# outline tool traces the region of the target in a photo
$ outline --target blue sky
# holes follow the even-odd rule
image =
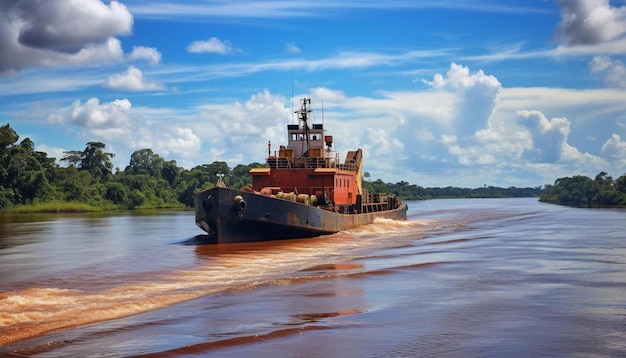
[[[581,174],[593,177],[603,170],[616,178],[626,173],[626,2],[602,0],[481,0],[413,1],[341,0],[291,1],[3,0],[0,4],[0,124],[8,123],[22,136],[31,138],[39,149],[60,160],[66,150],[83,150],[88,141],[102,141],[113,154],[115,167],[125,168],[133,151],[147,148],[185,168],[218,160],[233,166],[264,161],[269,140],[275,147],[286,142],[286,125],[293,121],[292,109],[304,95],[312,98],[315,122],[322,123],[335,139],[335,149],[341,153],[358,148],[364,149],[366,172],[387,182],[405,181],[423,186],[537,186],[553,183],[556,178]]]

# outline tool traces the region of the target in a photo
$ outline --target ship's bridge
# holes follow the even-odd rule
[[[324,143],[324,133],[323,124],[313,124],[311,129],[307,129],[298,125],[288,125],[288,144],[286,149],[291,150],[295,158],[300,157],[307,152],[307,147],[309,150],[305,156],[312,157],[323,157]]]

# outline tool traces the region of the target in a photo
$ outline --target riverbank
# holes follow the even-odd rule
[[[43,203],[21,205],[17,205],[1,210],[1,213],[23,214],[36,213],[78,213],[97,212],[115,210],[112,208],[104,208],[98,207],[84,203],[72,202],[49,202]]]
[[[121,208],[115,205],[109,205],[101,207],[79,202],[63,202],[57,201],[55,202],[51,202],[21,205],[0,209],[0,214],[6,213],[13,214],[49,213],[87,213],[102,212],[125,211],[130,210],[127,208]],[[139,207],[135,210],[169,209],[185,209],[183,205],[178,206],[170,205],[171,206],[153,207]]]

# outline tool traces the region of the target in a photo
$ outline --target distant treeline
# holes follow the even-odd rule
[[[18,143],[19,135],[7,124],[0,127],[0,210],[25,205],[39,211],[107,210],[145,208],[174,208],[193,207],[197,190],[213,187],[221,173],[226,185],[237,188],[252,184],[248,173],[251,168],[264,167],[260,162],[231,168],[224,162],[218,161],[197,166],[189,170],[179,167],[174,160],[167,161],[149,149],[141,149],[132,153],[129,163],[123,170],[117,168],[114,172],[111,160],[115,155],[105,151],[105,144],[101,142],[88,142],[85,149],[66,151],[60,160],[68,166],[59,166],[54,158],[48,158],[46,152],[35,151],[35,143],[27,138]],[[396,184],[386,183],[379,179],[374,181],[364,181],[364,185],[370,192],[393,193],[406,200],[416,200],[438,198],[472,198],[538,196],[542,192],[541,188],[508,188],[486,187],[471,189],[450,187],[442,188],[425,188],[402,181]]]
[[[405,200],[419,200],[449,198],[501,198],[524,197],[539,197],[543,192],[542,187],[526,188],[521,188],[511,187],[505,188],[490,186],[485,186],[473,189],[454,187],[449,186],[441,188],[440,187],[426,188],[403,181],[395,184],[385,183],[379,179],[375,181],[364,181],[363,185],[369,192],[378,192],[394,194]]]
[[[554,184],[546,186],[544,193],[540,197],[540,201],[564,205],[580,207],[626,207],[626,174],[621,176],[615,180],[605,172],[601,172],[592,179],[582,175],[578,175],[571,177],[565,177],[557,179]]]

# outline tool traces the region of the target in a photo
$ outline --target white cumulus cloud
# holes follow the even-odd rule
[[[380,171],[389,171],[394,169],[394,162],[390,160],[384,160],[384,158],[397,158],[404,148],[403,143],[398,139],[396,137],[392,130],[380,128],[366,128],[360,140],[360,144],[364,152],[364,156],[368,158],[368,167]]]
[[[55,123],[65,124],[70,123],[85,127],[93,128],[127,127],[130,123],[128,114],[132,106],[129,100],[125,99],[117,99],[108,103],[100,103],[99,98],[90,98],[84,104],[79,100],[74,101],[70,107],[49,116],[49,120]]]
[[[455,97],[454,124],[454,132],[459,136],[471,136],[477,131],[486,127],[488,119],[493,111],[497,102],[499,93],[502,87],[496,77],[486,74],[481,70],[471,75],[468,67],[452,63],[445,77],[439,73],[435,75],[433,81],[427,83],[436,91],[442,91],[451,93]]]
[[[287,105],[287,99],[283,96],[271,94],[267,89],[251,96],[247,101],[225,104],[205,105],[200,108],[202,121],[194,127],[195,132],[204,140],[209,142],[216,160],[222,160],[235,163],[249,163],[255,161],[264,161],[267,151],[267,141],[271,141],[273,148],[277,149],[279,144],[286,144],[286,125],[290,123],[291,117],[290,109]]]
[[[610,138],[604,143],[601,150],[608,157],[610,161],[621,167],[626,166],[626,142],[622,140],[618,134],[612,134]]]
[[[161,59],[161,53],[155,48],[140,46],[136,46],[128,56],[128,59],[133,61],[136,60],[141,60],[146,61],[151,64],[156,64],[160,63]]]
[[[129,91],[147,91],[160,90],[164,88],[163,86],[155,81],[151,80],[145,78],[141,70],[131,65],[126,72],[110,76],[104,84],[105,87],[113,89],[117,89]]]
[[[234,51],[232,44],[227,40],[223,41],[215,37],[209,38],[211,39],[200,41],[194,41],[187,47],[187,51],[193,53],[206,53],[229,54]]]
[[[611,5],[610,0],[558,0],[557,3],[561,9],[561,22],[558,27],[557,34],[567,45],[588,44],[595,44],[610,41],[618,38],[626,33],[626,6],[615,7]]]
[[[595,56],[592,60],[589,65],[591,73],[604,75],[604,81],[608,86],[620,88],[626,88],[626,67],[623,62],[617,60],[613,61],[610,57],[604,56]]]
[[[110,102],[102,102],[97,98],[91,98],[83,103],[79,100],[74,101],[70,106],[60,109],[48,117],[49,122],[70,127],[76,127],[75,132],[86,141],[102,141],[110,148],[115,148],[116,157],[114,159],[115,165],[122,168],[129,163],[127,161],[133,151],[146,148],[152,149],[158,154],[169,160],[173,156],[178,159],[197,158],[202,145],[202,141],[194,130],[169,118],[167,114],[133,107],[129,99],[117,99]]]
[[[133,24],[133,17],[125,6],[116,0],[106,3],[99,0],[64,0],[48,1],[26,0],[3,0],[0,4],[0,45],[2,49],[0,56],[0,74],[14,73],[30,66],[54,66],[66,64],[81,64],[90,61],[104,61],[112,58],[121,59],[123,53],[114,36],[129,34]]]
[[[191,129],[174,126],[166,128],[167,130],[161,132],[161,136],[157,135],[158,140],[154,145],[155,150],[165,156],[174,155],[185,158],[192,158],[198,155],[202,142],[198,137]]]
[[[543,113],[536,111],[523,110],[518,112],[518,122],[530,132],[533,140],[533,147],[528,149],[527,153],[530,159],[538,163],[555,163],[564,160],[572,160],[579,157],[578,151],[567,143],[568,136],[570,132],[570,121],[566,118],[553,118],[549,120]]]

